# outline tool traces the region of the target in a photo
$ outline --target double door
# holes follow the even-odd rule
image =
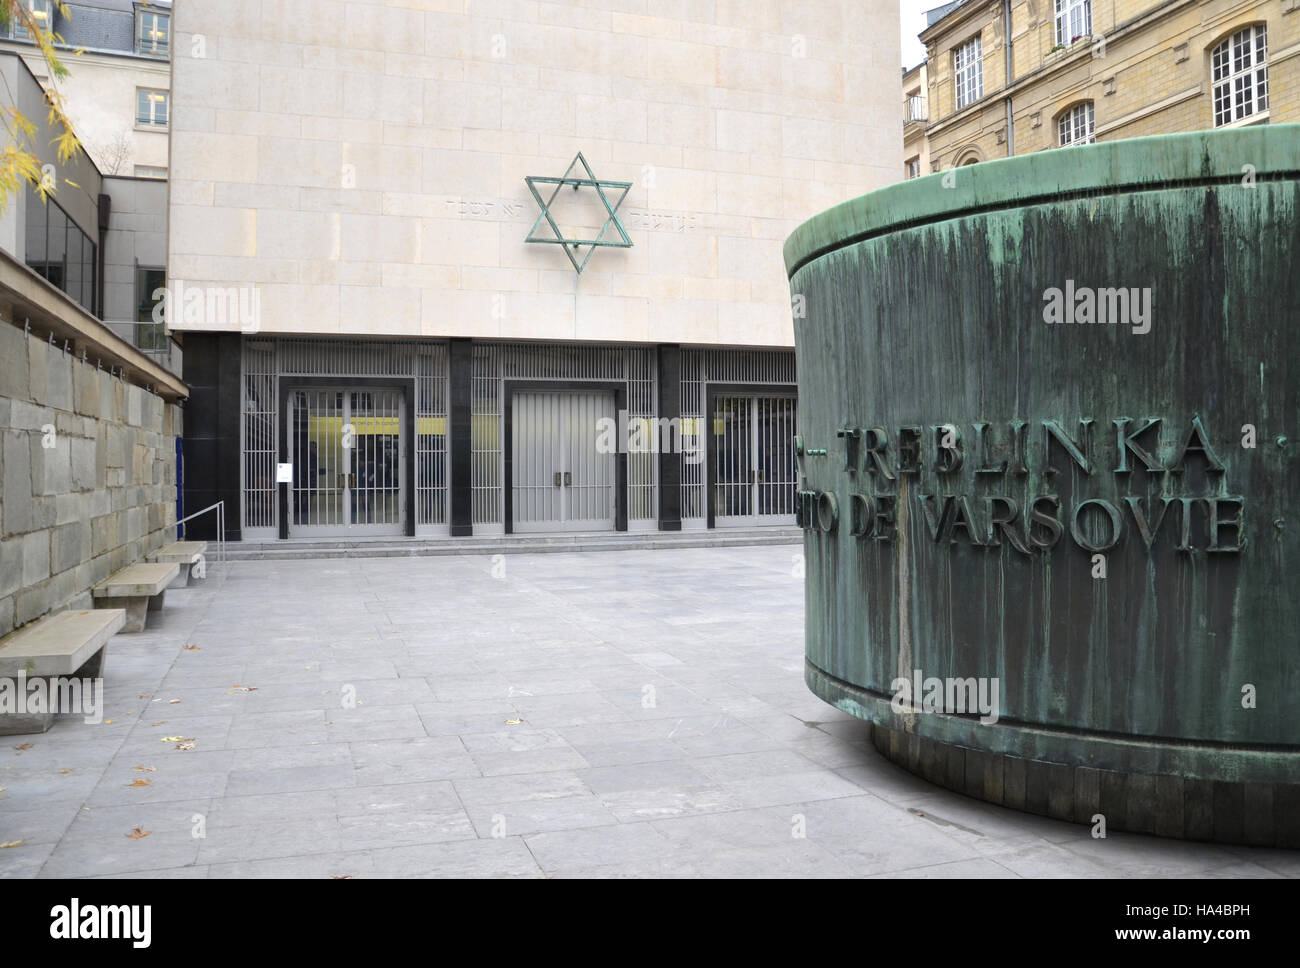
[[[518,533],[558,531],[591,531],[614,530],[616,517],[617,447],[617,434],[608,431],[618,425],[614,399],[611,393],[578,391],[521,391],[514,394],[511,435],[512,473],[512,530]]]
[[[796,399],[792,396],[754,395],[729,395],[715,397],[713,411],[712,469],[714,522],[716,527],[793,523],[797,482],[797,466],[793,440],[796,433]]]
[[[340,536],[399,535],[404,533],[405,481],[405,451],[402,433],[404,400],[401,391],[395,388],[357,390],[307,389],[291,392],[288,420],[294,479],[290,489],[290,536]]]

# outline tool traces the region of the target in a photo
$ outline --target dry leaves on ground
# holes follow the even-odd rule
[[[18,846],[25,842],[25,838],[6,843],[0,844],[0,849],[4,849],[13,848]]]
[[[151,780],[145,779],[136,779],[127,785],[131,787],[142,787],[151,785]]]
[[[141,839],[144,837],[148,836],[153,832],[141,829],[140,827],[136,827],[133,832],[125,835],[128,839]]]

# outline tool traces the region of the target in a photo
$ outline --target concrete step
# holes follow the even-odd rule
[[[464,537],[295,539],[273,542],[233,542],[225,544],[227,560],[275,560],[543,553],[556,553],[797,544],[801,543],[801,533],[798,528],[781,526],[746,529],[696,530],[677,532],[645,532],[497,535]]]

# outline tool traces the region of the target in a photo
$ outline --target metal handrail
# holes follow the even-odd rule
[[[217,513],[217,528],[218,562],[224,565],[226,560],[225,551],[224,499],[208,507],[177,520],[174,524],[177,530],[177,541],[182,540],[183,530],[182,525],[186,522],[210,512],[215,509]]]

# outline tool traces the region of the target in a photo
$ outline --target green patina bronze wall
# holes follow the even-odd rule
[[[876,748],[911,770],[977,797],[1073,821],[1196,839],[1300,845],[1300,357],[1300,125],[1275,126],[1122,141],[979,164],[896,185],[829,210],[799,227],[784,247],[795,312],[803,467],[800,519],[806,530],[806,682],[824,700],[872,722]]]

